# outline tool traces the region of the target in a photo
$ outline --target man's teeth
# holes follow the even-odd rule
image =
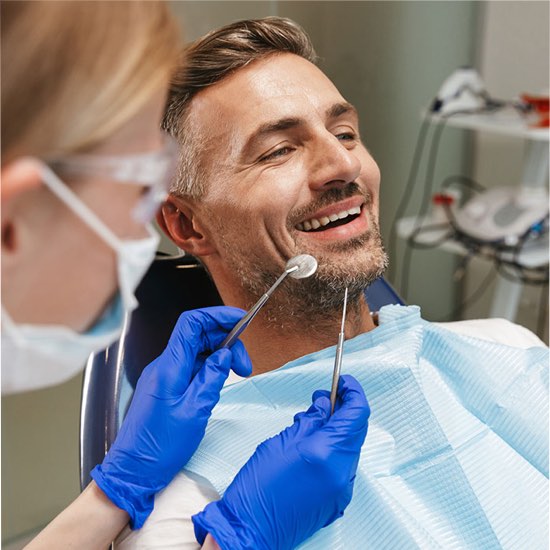
[[[303,231],[309,231],[313,229],[317,229],[320,227],[325,226],[334,221],[345,218],[352,215],[358,215],[361,211],[361,207],[357,206],[347,210],[344,210],[338,213],[333,214],[319,218],[313,218],[297,224],[296,229]]]

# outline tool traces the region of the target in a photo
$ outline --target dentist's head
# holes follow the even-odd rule
[[[173,142],[159,131],[169,77],[180,55],[179,32],[165,5],[160,2],[48,2],[3,2],[1,6],[2,106],[2,392],[36,388],[65,380],[83,366],[88,354],[111,343],[118,336],[125,311],[136,306],[133,291],[153,258],[158,238],[148,225],[170,181],[175,154]]]

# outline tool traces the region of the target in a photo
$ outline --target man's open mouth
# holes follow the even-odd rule
[[[329,229],[347,224],[356,219],[361,213],[361,206],[357,206],[330,215],[318,218],[312,218],[296,224],[295,228],[300,231],[311,232],[320,232]]]

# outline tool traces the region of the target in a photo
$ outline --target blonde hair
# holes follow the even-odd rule
[[[103,141],[135,114],[168,80],[180,57],[180,40],[178,28],[166,5],[158,1],[56,1],[1,2],[2,118],[2,164],[20,155],[30,155],[40,157],[56,156],[87,149]]]

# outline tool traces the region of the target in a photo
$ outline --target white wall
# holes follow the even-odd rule
[[[517,97],[523,92],[532,93],[549,92],[549,31],[550,3],[525,1],[491,1],[483,4],[483,24],[479,56],[479,68],[488,90],[494,97],[506,99]],[[485,186],[514,185],[520,182],[526,147],[526,142],[518,138],[479,133],[475,139],[473,176]],[[546,327],[543,332],[548,343],[548,294],[545,288],[525,287],[523,293],[517,321],[536,332],[541,304],[547,309],[544,315]],[[466,296],[473,293],[492,266],[487,262],[474,260],[469,270],[465,291]],[[484,317],[488,315],[494,285],[487,290],[482,300],[466,310],[466,318]]]

